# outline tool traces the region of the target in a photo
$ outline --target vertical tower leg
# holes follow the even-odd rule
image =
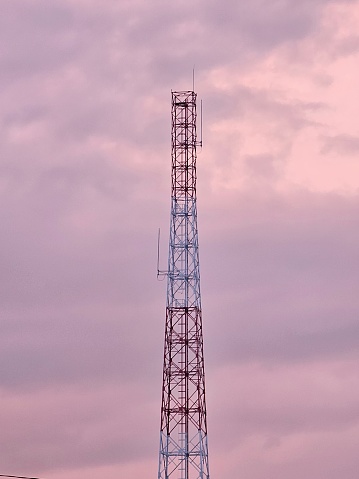
[[[198,144],[196,129],[196,95],[192,90],[183,92],[172,92],[172,182],[171,215],[168,270],[166,319],[163,376],[159,462],[158,479],[209,479],[206,409],[200,284],[196,194],[196,148]]]

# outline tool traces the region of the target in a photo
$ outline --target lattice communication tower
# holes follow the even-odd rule
[[[196,188],[196,148],[202,144],[197,139],[196,122],[197,116],[196,95],[194,91],[172,92],[172,176],[171,211],[168,271],[158,273],[167,275],[167,299],[163,375],[159,464],[158,479],[209,479],[206,408],[203,345],[197,219]]]

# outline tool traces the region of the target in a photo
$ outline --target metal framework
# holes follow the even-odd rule
[[[197,115],[196,104],[196,93],[192,91],[172,92],[172,178],[171,215],[168,268],[167,273],[167,299],[163,375],[159,461],[158,479],[209,479],[204,366],[199,265],[196,194],[196,147],[202,143],[197,141],[196,122]]]

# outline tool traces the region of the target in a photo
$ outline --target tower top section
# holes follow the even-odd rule
[[[197,155],[196,148],[201,144],[197,140],[196,124],[197,112],[197,108],[196,104],[197,94],[193,91],[182,91],[178,92],[172,92],[172,197],[177,198],[196,198],[196,163]]]

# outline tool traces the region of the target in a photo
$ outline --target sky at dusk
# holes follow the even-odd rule
[[[157,231],[161,227],[162,268],[166,263],[170,208],[171,91],[192,89],[192,66],[196,68],[196,90],[203,103],[203,148],[198,155],[198,211],[211,479],[357,479],[359,467],[359,296],[358,291],[359,245],[359,2],[354,0],[1,0],[0,31],[0,302],[1,306],[0,387],[0,473],[36,476],[47,479],[148,479],[157,477],[166,287],[156,279]]]

